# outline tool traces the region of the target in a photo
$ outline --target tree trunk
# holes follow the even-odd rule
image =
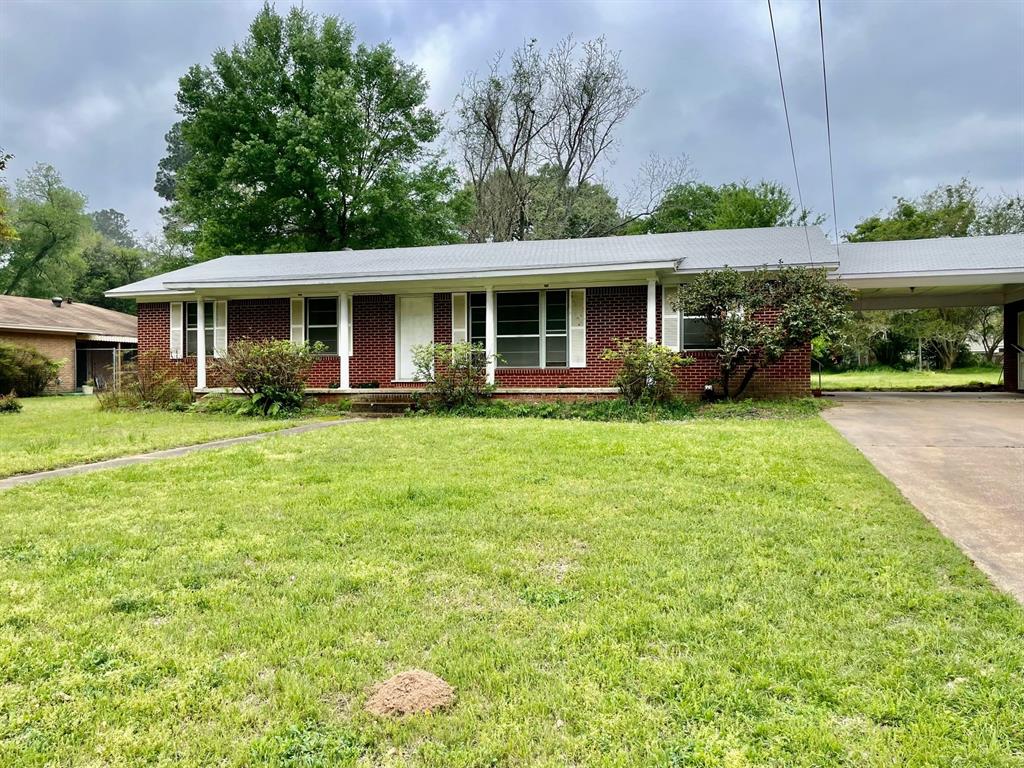
[[[759,368],[756,364],[752,364],[745,373],[734,396],[738,398],[745,391]]]

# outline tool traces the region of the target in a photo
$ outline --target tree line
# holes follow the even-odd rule
[[[104,299],[103,290],[183,265],[229,253],[291,252],[515,240],[571,238],[822,223],[825,217],[797,207],[786,185],[769,180],[709,184],[700,179],[685,157],[649,159],[619,199],[602,180],[618,146],[620,127],[644,96],[604,38],[580,42],[568,37],[546,52],[532,39],[507,55],[497,54],[482,73],[468,74],[448,116],[427,107],[429,85],[421,68],[401,60],[391,46],[358,43],[353,26],[294,7],[285,16],[265,4],[242,43],[215,52],[209,64],[193,64],[180,80],[175,103],[179,118],[166,133],[166,153],[156,169],[155,189],[162,199],[163,233],[140,238],[118,210],[87,211],[85,196],[65,185],[55,168],[39,164],[9,190],[0,184],[0,292],[39,296],[58,294],[133,312],[131,301]],[[897,198],[891,211],[865,218],[845,236],[850,242],[1024,232],[1024,204],[1019,196],[987,199],[965,179],[912,199]],[[962,347],[963,328],[979,329],[990,316],[973,309],[893,313],[862,322],[833,356],[881,348],[908,319],[939,348]]]

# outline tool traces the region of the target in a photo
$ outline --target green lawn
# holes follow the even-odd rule
[[[978,383],[993,385],[1001,382],[1001,368],[982,366],[954,369],[950,371],[921,371],[915,370],[903,371],[881,366],[838,373],[822,373],[821,378],[821,387],[825,390],[912,390],[963,387]],[[818,373],[812,373],[811,379],[812,387],[818,387]]]
[[[168,461],[24,486],[0,494],[0,764],[114,766],[881,766],[904,765],[1020,766],[1024,760],[1024,609],[989,586],[982,575],[821,419],[636,424],[506,420],[409,419],[361,423]],[[362,711],[372,683],[414,666],[432,671],[454,684],[459,700],[450,712],[382,722]]]
[[[95,397],[76,397],[22,398],[23,410],[15,414],[0,414],[0,477],[94,461],[119,456],[259,432],[275,430],[294,425],[295,421],[254,419],[227,415],[153,411],[121,412],[100,411]]]

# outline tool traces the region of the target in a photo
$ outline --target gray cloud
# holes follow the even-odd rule
[[[649,154],[686,155],[707,181],[772,178],[792,185],[792,172],[766,9],[764,3],[582,2],[307,2],[306,8],[351,20],[364,42],[391,41],[403,57],[424,67],[432,84],[431,106],[449,111],[462,80],[469,71],[484,71],[497,50],[509,50],[533,37],[546,47],[569,33],[581,39],[605,34],[646,96],[621,130],[621,145],[605,177],[620,194]],[[894,194],[913,195],[966,174],[990,192],[1024,192],[1024,3],[1000,2],[959,3],[826,2],[825,19],[840,232],[887,205]],[[242,39],[260,2],[8,2],[0,4],[0,145],[16,154],[9,181],[38,161],[55,164],[70,185],[88,194],[91,208],[114,207],[126,212],[140,231],[158,230],[160,201],[151,190],[156,164],[163,152],[163,135],[173,121],[176,81],[191,63],[207,63],[213,51]],[[776,1],[776,16],[805,204],[831,215],[816,9],[814,3]]]

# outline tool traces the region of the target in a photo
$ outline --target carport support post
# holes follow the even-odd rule
[[[205,306],[202,296],[196,296],[197,318],[196,361],[196,386],[197,390],[205,390],[207,385],[206,368],[205,327]]]
[[[646,340],[648,344],[653,344],[657,342],[656,329],[656,302],[657,280],[653,278],[647,280],[647,299],[646,322]]]
[[[496,315],[495,296],[493,287],[486,287],[485,320],[486,329],[485,338],[486,376],[487,384],[492,385],[496,382]]]

